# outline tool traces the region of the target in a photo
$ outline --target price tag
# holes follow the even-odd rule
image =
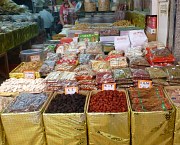
[[[116,83],[110,83],[106,84],[102,84],[102,90],[115,90],[116,88]]]
[[[73,94],[78,93],[78,87],[66,87],[65,90],[65,94]]]
[[[138,80],[138,88],[152,88],[152,81],[148,80]]]
[[[30,56],[31,61],[40,61],[40,55],[32,55],[34,56]]]
[[[35,79],[35,72],[33,71],[25,71],[24,74],[24,78],[27,79]]]

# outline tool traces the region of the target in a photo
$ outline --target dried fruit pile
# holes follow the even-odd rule
[[[119,91],[115,90],[116,91],[106,90],[108,91],[104,91],[98,92],[98,93],[91,96],[89,107],[89,112],[106,112],[106,113],[108,112],[113,113],[122,112],[126,112],[128,110],[126,96],[124,92],[123,91]]]
[[[51,102],[46,112],[49,113],[82,113],[84,112],[84,108],[86,99],[86,96],[79,94],[76,93],[72,95],[58,94],[56,96]]]

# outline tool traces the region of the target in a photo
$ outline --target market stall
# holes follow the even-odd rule
[[[80,144],[87,145],[163,145],[180,145],[179,136],[180,132],[178,128],[180,125],[179,119],[180,89],[180,67],[171,51],[164,42],[158,41],[152,41],[151,37],[147,36],[146,31],[156,37],[157,17],[152,16],[146,17],[145,4],[144,11],[140,12],[142,10],[136,2],[134,5],[134,10],[130,11],[131,9],[129,1],[124,2],[117,5],[114,3],[111,8],[109,1],[98,1],[99,8],[96,8],[96,2],[86,0],[84,4],[86,12],[95,16],[113,10],[119,6],[119,10],[122,12],[125,19],[119,19],[115,22],[107,23],[100,23],[95,17],[91,22],[86,23],[79,21],[74,25],[65,25],[61,33],[54,36],[52,40],[47,41],[43,44],[35,45],[30,50],[24,50],[20,52],[21,63],[8,74],[10,78],[5,80],[0,86],[0,107],[3,106],[1,110],[0,131],[0,144],[17,145],[21,144],[26,145],[52,145],[56,144],[65,145],[69,144],[74,145]],[[8,32],[0,36],[2,51],[6,50],[7,44],[12,45],[19,45],[20,41],[25,41],[36,34],[36,24],[24,22],[20,24],[18,23],[9,24],[4,31],[14,28],[14,31]],[[8,43],[5,34],[12,40],[12,44]],[[150,22],[154,22],[152,26]],[[122,14],[117,12],[117,15]]]

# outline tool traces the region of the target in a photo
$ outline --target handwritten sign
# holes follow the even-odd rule
[[[106,84],[102,84],[102,90],[115,90],[116,88],[116,83],[110,83]]]
[[[40,55],[32,55],[34,56],[30,56],[31,61],[40,61]]]
[[[78,93],[78,87],[66,87],[65,90],[65,94],[73,94]]]
[[[33,71],[25,71],[24,74],[24,78],[27,79],[35,79],[35,72]]]
[[[148,80],[138,80],[138,88],[151,88],[152,86],[152,81]]]

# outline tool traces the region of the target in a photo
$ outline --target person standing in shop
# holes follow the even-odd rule
[[[39,12],[40,17],[43,19],[44,23],[44,27],[46,31],[46,32],[47,39],[49,35],[51,37],[52,36],[52,32],[51,28],[54,20],[54,18],[50,12],[46,10],[49,8],[47,6],[43,6],[43,10]]]
[[[62,29],[65,24],[69,24],[68,21],[68,16],[69,18],[68,12],[68,8],[75,8],[76,4],[76,2],[74,1],[68,0],[64,0],[63,3],[60,8],[59,15],[60,21],[58,22],[58,26],[57,31],[58,33],[61,32]]]

